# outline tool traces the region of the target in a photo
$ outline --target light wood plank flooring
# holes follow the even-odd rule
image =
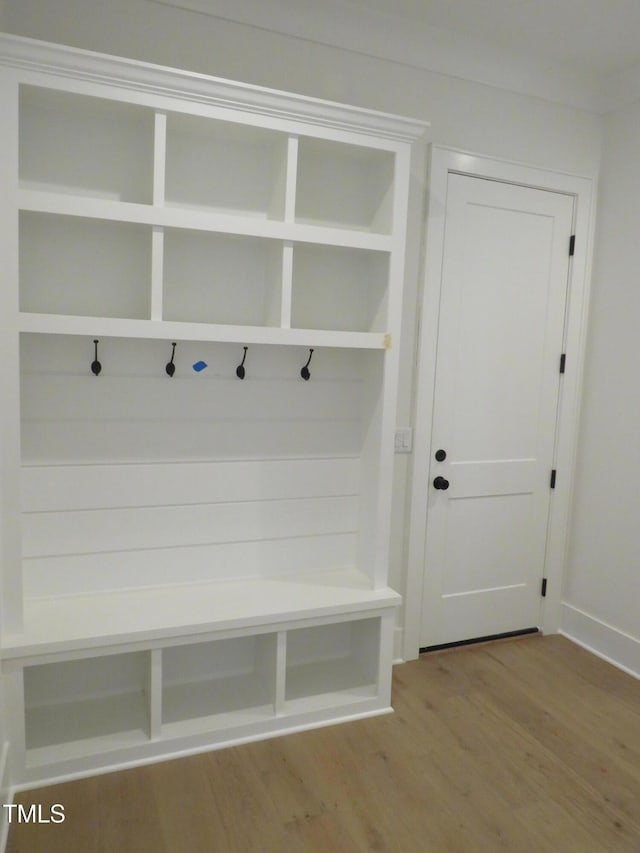
[[[433,653],[395,668],[393,702],[397,713],[23,793],[16,800],[23,803],[64,803],[66,819],[62,825],[12,824],[8,853],[302,853],[350,853],[354,851],[513,853],[640,853],[640,683],[560,636],[529,637]]]

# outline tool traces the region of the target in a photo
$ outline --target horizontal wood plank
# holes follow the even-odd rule
[[[284,539],[305,536],[355,532],[357,525],[357,499],[352,497],[334,497],[290,500],[253,501],[191,506],[172,506],[38,513],[26,514],[23,519],[24,557],[35,557],[168,548],[274,539]]]
[[[359,460],[356,456],[342,458],[225,460],[172,463],[47,466],[27,466],[22,468],[21,487],[23,512],[34,512],[108,508],[177,505],[354,495],[359,492]]]
[[[241,382],[234,376],[199,377],[192,369],[190,376],[169,381],[166,376],[138,377],[101,375],[98,379],[90,374],[87,362],[87,375],[27,375],[23,381],[22,415],[25,420],[72,421],[126,420],[146,422],[164,418],[175,424],[205,419],[213,421],[246,420],[263,424],[271,420],[282,421],[285,414],[288,418],[311,420],[325,418],[331,412],[337,420],[358,418],[360,395],[358,383],[338,380],[317,381],[312,385],[300,381],[295,366],[291,365],[291,377],[271,380],[247,379]],[[252,368],[247,364],[247,374]]]
[[[280,458],[284,456],[334,456],[338,454],[358,454],[361,449],[361,421],[288,421],[283,413],[281,421],[271,421],[269,426],[240,420],[219,422],[188,422],[180,425],[150,421],[146,423],[117,422],[24,424],[22,436],[23,459],[27,464],[155,461],[230,458],[236,459],[261,457]]]
[[[176,547],[163,549],[150,547],[144,550],[31,558],[24,559],[24,590],[27,597],[61,596],[158,586],[169,588],[174,584],[213,582],[230,579],[267,577],[292,574],[304,576],[306,572],[354,566],[356,562],[356,535],[352,533],[336,533],[329,535],[312,535],[290,538]]]

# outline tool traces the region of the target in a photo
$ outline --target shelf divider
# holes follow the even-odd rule
[[[293,135],[288,137],[287,154],[287,164],[286,179],[285,202],[284,221],[292,224],[295,220],[295,204],[297,183],[298,153],[299,148],[298,137]]]
[[[286,631],[279,631],[277,637],[276,657],[275,680],[274,711],[276,715],[280,715],[284,713],[285,709],[286,669],[286,643],[287,635]]]
[[[164,228],[160,226],[153,226],[152,230],[151,263],[151,286],[150,315],[152,321],[161,321],[163,317],[163,294],[164,272]]]
[[[283,329],[291,329],[292,309],[293,268],[293,248],[294,244],[291,242],[285,242],[283,246],[282,275],[281,319],[280,324]]]
[[[162,648],[151,649],[149,654],[148,669],[148,675],[147,698],[149,713],[149,736],[152,741],[161,738],[162,728]]]
[[[155,119],[153,175],[153,203],[157,206],[162,206],[165,202],[166,149],[166,136],[167,120],[166,113],[162,112],[155,112]]]

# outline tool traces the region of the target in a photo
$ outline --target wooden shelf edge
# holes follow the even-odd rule
[[[212,209],[173,205],[156,205],[122,201],[76,194],[21,188],[18,194],[18,207],[23,211],[163,227],[169,229],[202,231],[221,235],[317,244],[375,251],[390,252],[393,247],[393,237],[389,234],[375,232],[364,229],[354,229],[331,224],[296,222],[290,223],[266,217],[234,215]]]
[[[112,652],[125,646],[160,645],[165,641],[192,638],[198,642],[232,631],[255,633],[289,628],[313,619],[353,616],[360,613],[372,615],[398,607],[402,597],[389,587],[371,589],[363,575],[353,570],[336,570],[301,576],[283,576],[265,579],[248,579],[129,590],[62,597],[27,599],[24,605],[24,633],[3,636],[1,656],[3,660],[34,663],[58,654],[78,655],[102,649]]]
[[[30,313],[22,312],[18,318],[18,330],[23,333],[109,337],[250,344],[261,345],[304,346],[379,350],[387,348],[387,335],[383,332],[361,332],[256,326],[238,326],[175,321],[156,321],[140,319]]]

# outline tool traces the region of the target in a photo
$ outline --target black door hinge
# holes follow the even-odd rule
[[[556,469],[552,469],[551,473],[550,482],[550,487],[551,489],[555,489],[556,483]]]
[[[575,235],[571,235],[569,243],[569,256],[573,256],[575,252],[575,239],[576,239]]]
[[[541,597],[546,597],[547,589],[547,579],[543,577],[541,587]]]
[[[559,369],[560,374],[564,374],[565,373],[566,365],[566,353],[562,353],[560,359],[560,371]]]

